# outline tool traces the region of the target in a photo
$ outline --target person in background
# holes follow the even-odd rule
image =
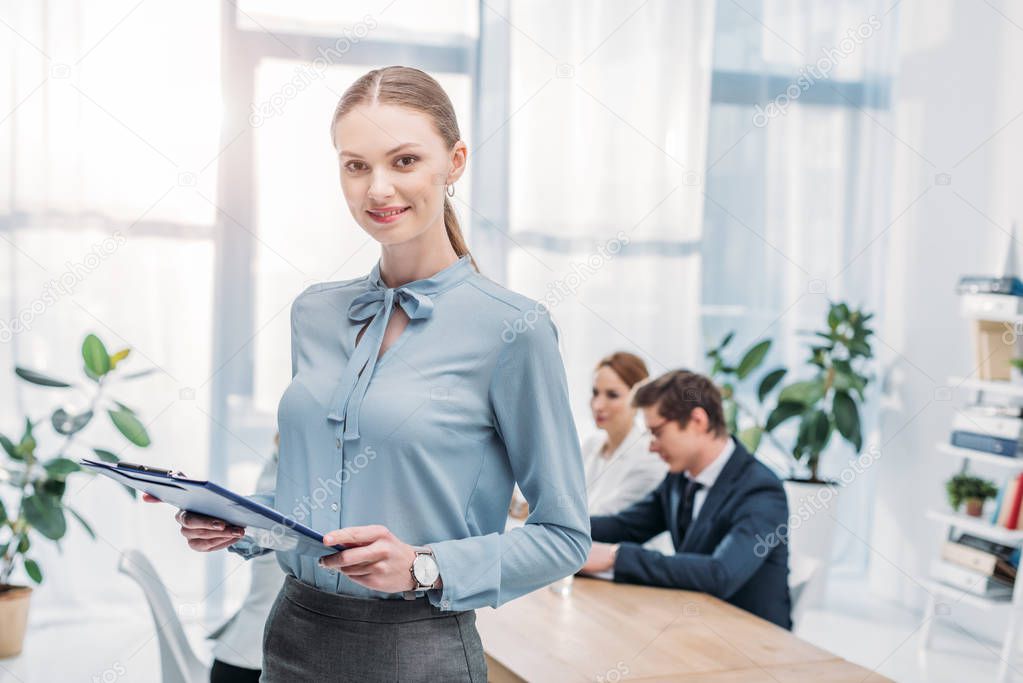
[[[766,546],[762,539],[778,535],[778,529],[788,521],[787,499],[781,481],[727,432],[720,393],[709,377],[677,369],[637,388],[631,403],[643,411],[645,423],[652,436],[649,448],[667,463],[670,471],[661,484],[645,498],[617,514],[591,517],[592,549],[581,573],[598,574],[611,570],[614,581],[705,592],[787,629],[791,629],[791,604],[788,586],[788,555],[786,543]],[[641,544],[667,529],[671,534],[676,553],[669,556],[643,548]]]
[[[251,580],[249,590],[240,608],[232,617],[208,637],[216,642],[213,649],[214,662],[211,670],[210,683],[258,683],[261,674],[262,656],[262,634],[272,605],[284,581],[285,575],[279,565],[275,554],[271,553],[251,559]],[[274,452],[259,475],[256,490],[273,490],[276,484],[279,450],[279,433],[274,438]]]
[[[637,418],[637,410],[630,402],[632,388],[650,376],[642,359],[631,353],[618,351],[600,360],[595,367],[590,407],[598,431],[583,441],[582,452],[587,488],[588,510],[590,515],[604,515],[618,512],[639,500],[655,488],[664,479],[668,468],[662,460],[648,452],[644,426]]]

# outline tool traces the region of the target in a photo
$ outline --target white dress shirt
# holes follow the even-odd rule
[[[643,498],[660,484],[667,474],[667,465],[655,454],[648,451],[649,438],[645,433],[645,428],[637,421],[620,445],[610,455],[603,455],[602,451],[608,439],[607,432],[600,430],[583,440],[582,453],[586,481],[588,511],[591,516],[617,513]]]
[[[714,484],[733,453],[735,448],[734,440],[728,438],[727,443],[721,452],[700,474],[695,477],[695,481],[704,486],[696,491],[693,504],[692,519],[696,520],[710,489]]]

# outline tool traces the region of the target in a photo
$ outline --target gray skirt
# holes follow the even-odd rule
[[[482,645],[475,623],[475,611],[443,611],[431,605],[426,597],[409,600],[364,599],[322,591],[288,575],[269,613],[263,636],[263,665],[261,683],[295,683],[301,681],[458,681],[486,683],[487,668]]]

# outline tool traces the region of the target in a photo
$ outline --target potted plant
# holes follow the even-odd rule
[[[98,411],[105,410],[116,429],[131,443],[140,447],[149,447],[150,440],[145,428],[133,410],[106,395],[107,388],[116,381],[135,379],[152,373],[153,369],[122,375],[119,366],[131,352],[126,348],[110,355],[98,337],[91,334],[85,338],[82,347],[85,374],[90,381],[77,385],[17,366],[14,373],[21,379],[34,385],[63,390],[81,389],[88,400],[79,409],[67,404],[53,410],[47,421],[59,440],[52,452],[43,455],[36,438],[45,421],[26,418],[20,438],[15,441],[0,433],[0,492],[8,495],[0,495],[0,657],[14,656],[22,650],[32,587],[11,584],[11,577],[19,564],[34,583],[41,584],[44,573],[30,552],[40,537],[55,542],[60,551],[60,542],[67,530],[67,515],[73,517],[94,540],[96,536],[84,518],[63,500],[68,476],[82,471],[76,461],[68,457],[82,431]],[[106,462],[116,463],[120,459],[108,449],[91,446],[91,454]],[[134,497],[134,490],[124,487]]]
[[[721,387],[726,419],[730,428],[751,452],[755,452],[764,437],[769,436],[775,445],[792,456],[792,471],[789,478],[817,484],[831,483],[820,479],[820,457],[836,432],[858,452],[863,448],[859,406],[864,399],[864,391],[869,381],[864,366],[873,355],[869,337],[874,333],[867,324],[874,315],[851,309],[846,303],[831,303],[825,329],[811,332],[817,343],[811,344],[807,364],[814,375],[810,378],[793,382],[781,388],[771,408],[766,401],[789,371],[785,368],[774,368],[760,379],[757,391],[758,409],[742,405],[736,398],[735,384],[749,377],[763,362],[771,345],[771,340],[759,341],[746,350],[738,364],[728,364],[722,353],[733,337],[730,332],[718,346],[706,353],[713,362],[710,374]],[[796,437],[791,447],[783,447],[773,435],[776,429],[792,418],[798,418]],[[801,466],[809,477],[798,477],[796,471]],[[743,417],[747,418],[745,428],[740,423]]]
[[[770,339],[754,341],[735,361],[726,357],[726,348],[735,336],[732,332],[706,354],[711,361],[710,375],[721,389],[726,422],[729,430],[753,454],[766,440],[779,452],[790,456],[789,475],[784,482],[791,519],[797,515],[798,539],[786,538],[791,551],[827,563],[830,559],[836,524],[833,514],[816,514],[820,508],[830,506],[840,490],[820,476],[820,458],[836,431],[859,453],[862,447],[860,408],[869,379],[865,368],[873,354],[869,338],[873,333],[866,324],[873,316],[842,303],[830,303],[825,328],[809,333],[814,338],[807,361],[810,377],[782,385],[791,370],[782,366],[759,372],[773,343]],[[798,420],[794,442],[783,444],[778,432],[780,426],[791,420]],[[757,382],[753,398],[743,400],[737,390],[743,382]],[[823,592],[823,579],[818,579],[817,591]]]
[[[963,472],[955,475],[946,482],[946,490],[949,502],[953,510],[958,511],[964,500],[966,504],[966,514],[975,517],[981,517],[985,500],[997,496],[997,488],[993,482]]]

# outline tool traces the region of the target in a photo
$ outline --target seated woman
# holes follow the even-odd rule
[[[591,411],[598,431],[582,441],[582,451],[586,480],[588,511],[590,515],[614,514],[642,498],[659,485],[667,474],[667,465],[658,457],[648,451],[649,438],[641,421],[637,420],[637,410],[630,405],[631,389],[649,376],[645,363],[636,355],[626,352],[616,352],[600,360],[594,370],[591,403]],[[528,507],[516,488],[511,507],[509,525],[517,525],[528,516]],[[664,551],[670,548],[670,540],[665,546],[664,539],[654,538],[648,547]]]
[[[645,363],[636,355],[626,352],[616,352],[600,360],[594,371],[591,403],[591,411],[598,431],[583,441],[582,450],[586,480],[589,514],[594,515],[614,514],[642,498],[657,487],[667,474],[667,466],[661,459],[648,451],[649,439],[641,422],[637,420],[637,410],[630,405],[630,395],[633,388],[649,376]]]

